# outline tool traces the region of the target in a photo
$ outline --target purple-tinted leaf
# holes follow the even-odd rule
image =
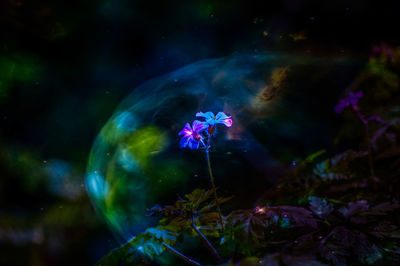
[[[316,257],[312,255],[294,256],[287,254],[283,254],[282,259],[282,261],[284,265],[297,266],[323,266],[328,265],[318,261]]]
[[[291,221],[294,226],[306,226],[308,227],[317,228],[317,220],[312,216],[312,212],[300,207],[288,206],[280,206],[278,207],[271,207],[270,209],[274,211],[278,216],[283,218],[287,218]],[[274,213],[267,212],[268,216],[270,216],[274,214]]]
[[[314,252],[318,246],[319,242],[314,239],[315,232],[311,232],[300,236],[293,241],[293,250],[294,250],[296,254],[306,254],[310,252]]]
[[[360,233],[357,240],[355,247],[355,252],[357,255],[358,259],[361,263],[371,265],[373,264],[382,258],[382,254],[379,248],[374,244],[370,243],[365,235]]]
[[[372,215],[385,215],[389,212],[391,212],[399,208],[400,208],[400,204],[394,204],[390,202],[386,202],[379,204],[374,207],[370,208],[370,209],[367,213],[367,214]]]
[[[244,241],[253,241],[257,243],[265,237],[265,227],[267,226],[266,217],[265,215],[259,215],[253,212],[253,210],[237,210],[228,215],[226,219],[227,223],[227,226],[231,228],[238,239],[242,239]]]
[[[309,199],[310,208],[315,214],[321,218],[325,218],[328,215],[333,211],[333,204],[328,202],[324,199],[322,199],[317,197],[311,196],[307,199]]]
[[[318,177],[325,180],[332,180],[347,179],[352,178],[353,172],[350,166],[351,162],[356,159],[364,157],[367,155],[367,152],[361,152],[349,150],[343,153],[337,155],[331,159],[326,160],[316,165],[313,170],[313,174]]]
[[[323,258],[332,263],[332,265],[341,266],[345,266],[347,261],[347,257],[350,256],[350,252],[347,251],[339,246],[333,245],[331,244],[326,246],[322,244],[319,248],[319,252]]]
[[[344,226],[336,226],[332,231],[330,238],[331,241],[332,239],[334,243],[346,248],[348,248],[352,247],[357,240],[356,239],[356,234],[351,230]]]
[[[351,223],[356,224],[366,224],[368,221],[368,219],[363,217],[355,216],[351,217],[350,216],[349,220]]]
[[[358,213],[363,212],[369,209],[369,206],[366,200],[358,200],[360,201],[352,202],[348,203],[348,207],[347,208],[345,207],[340,208],[339,211],[344,217],[349,217]]]
[[[374,227],[370,233],[370,234],[374,236],[382,239],[386,237],[392,237],[394,232],[398,229],[397,226],[393,225],[391,222],[387,221],[383,221]]]

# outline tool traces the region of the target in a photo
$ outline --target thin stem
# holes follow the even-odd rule
[[[190,264],[195,265],[201,265],[200,263],[193,260],[184,255],[169,245],[163,242],[163,246],[171,252],[176,255],[183,260]]]
[[[369,124],[369,120],[364,117],[359,110],[358,107],[356,109],[353,105],[353,110],[357,116],[361,121],[364,125],[365,129],[365,136],[367,144],[368,153],[369,163],[370,173],[372,181],[374,181],[375,177],[373,162],[371,145],[369,135],[369,127],[368,122]]]
[[[193,216],[192,218],[192,222],[191,224],[193,228],[212,253],[216,258],[219,264],[222,264],[223,262],[217,251],[208,240],[204,235],[197,227],[195,224],[195,221]]]
[[[212,186],[214,194],[216,205],[218,211],[221,227],[223,231],[224,229],[224,227],[222,215],[219,202],[215,185],[213,175],[211,166],[209,153],[210,141],[211,135],[208,139],[208,144],[206,150],[206,154],[208,166],[209,173]]]

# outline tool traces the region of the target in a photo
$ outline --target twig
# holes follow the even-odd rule
[[[219,264],[222,264],[223,262],[217,251],[203,234],[197,227],[195,224],[195,221],[193,216],[192,215],[192,220],[191,224],[193,228],[200,237],[202,240],[207,246],[212,253],[216,258]]]
[[[201,265],[200,263],[193,260],[189,258],[175,249],[169,245],[163,242],[162,245],[171,252],[173,253],[183,260],[190,264],[195,265]]]

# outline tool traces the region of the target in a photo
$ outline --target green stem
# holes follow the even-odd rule
[[[218,211],[221,227],[223,231],[224,229],[224,227],[222,215],[219,202],[215,185],[212,170],[210,160],[209,152],[210,136],[208,140],[208,144],[206,150],[206,154],[208,166],[209,173],[212,186],[214,194],[216,205]]]
[[[164,247],[177,256],[188,263],[194,265],[201,265],[200,263],[193,260],[184,255],[169,245],[163,242],[164,243],[162,243]]]

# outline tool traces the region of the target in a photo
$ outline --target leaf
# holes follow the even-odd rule
[[[295,254],[306,254],[312,252],[317,249],[318,245],[318,241],[314,240],[315,231],[313,232],[304,234],[296,238],[293,242],[293,250]]]
[[[328,215],[333,211],[333,204],[328,202],[324,199],[322,199],[317,197],[311,196],[307,199],[309,199],[310,208],[315,214],[321,218],[325,218]]]
[[[316,257],[312,255],[294,256],[293,256],[289,254],[283,254],[282,257],[282,261],[284,265],[299,266],[327,266],[327,264],[322,263],[318,261]]]
[[[196,216],[203,213],[210,212],[216,205],[215,199],[212,198],[213,191],[211,190],[196,189],[184,197],[187,199],[180,199],[176,201],[174,205],[170,205],[163,207],[156,205],[151,208],[147,210],[149,216],[162,216],[167,217],[171,219],[178,217],[191,220],[193,216]],[[229,196],[231,197],[218,198],[220,205],[224,203],[233,198],[233,196]],[[164,219],[164,224],[166,224]]]
[[[118,248],[111,251],[96,264],[101,266],[108,265],[118,265],[122,262],[127,263],[130,265],[150,265],[157,255],[158,256],[162,254],[165,249],[162,243],[166,243],[170,245],[175,245],[176,241],[177,234],[173,232],[168,231],[162,226],[158,226],[154,228],[149,228],[144,232],[139,234]]]
[[[326,246],[324,245],[320,246],[319,251],[322,257],[329,261],[334,265],[339,266],[345,266],[346,264],[347,258],[350,254],[346,249],[340,248],[340,247],[336,245],[331,244]]]
[[[384,222],[380,222],[378,225],[374,226],[370,234],[378,238],[380,238],[382,239],[386,237],[396,237],[395,233],[397,229],[397,226],[393,225],[391,222],[387,221],[382,221]]]
[[[189,219],[182,217],[176,216],[178,217],[168,217],[164,218],[159,221],[159,224],[163,226],[167,229],[173,232],[181,232],[186,231],[190,229],[191,231],[190,221]]]
[[[400,204],[394,204],[389,202],[386,202],[379,204],[374,207],[370,208],[370,210],[365,214],[372,215],[387,215],[389,211],[390,212],[391,212],[399,208],[400,208]]]
[[[219,231],[220,227],[219,222],[219,216],[218,212],[207,212],[209,213],[204,213],[199,216],[196,220],[196,224],[198,228],[199,229],[208,237],[213,237],[217,238],[221,236]]]
[[[309,162],[312,162],[317,158],[323,154],[327,152],[325,151],[327,150],[324,149],[320,150],[308,156],[307,156],[305,160]]]
[[[348,203],[348,207],[343,207],[339,209],[339,212],[346,218],[359,213],[364,212],[369,209],[369,206],[366,200],[358,200],[360,201],[352,202]]]
[[[352,252],[348,249],[354,245],[355,239],[353,232],[349,230],[344,226],[336,226],[332,231],[321,240],[318,250],[322,257],[329,261],[331,261],[333,265],[346,265],[347,257],[349,257]]]
[[[371,243],[364,234],[360,233],[358,236],[357,241],[355,247],[355,252],[357,255],[358,259],[361,263],[371,265],[378,261],[378,260],[382,259],[382,254],[380,250],[376,245]]]
[[[198,213],[202,213],[210,211],[212,208],[216,207],[216,203],[215,198],[211,203],[201,208],[198,212]],[[220,205],[232,199],[233,197],[234,199],[234,196],[230,196],[228,197],[222,198],[218,198],[218,201]]]
[[[267,226],[267,215],[260,215],[256,213],[252,210],[236,210],[227,216],[226,221],[226,225],[228,236],[226,237],[232,239],[242,248],[242,252],[246,254],[250,254],[255,248],[262,248],[262,243],[266,238],[265,230]]]
[[[350,163],[356,159],[365,157],[367,154],[367,152],[359,152],[350,150],[343,153],[337,155],[331,159],[326,160],[316,165],[313,171],[314,175],[323,179],[328,180],[349,179],[353,177],[353,172]]]
[[[208,191],[201,189],[197,189],[195,190],[189,194],[185,195],[185,197],[189,200],[189,204],[191,205],[193,209],[197,209],[202,203],[210,198],[213,192],[212,190],[206,190]]]
[[[276,215],[283,218],[287,218],[292,222],[293,226],[304,226],[308,227],[317,228],[317,220],[312,216],[312,212],[305,209],[301,207],[287,206],[279,206],[275,207],[269,207],[270,211],[266,212],[268,217],[276,216]]]
[[[173,232],[166,230],[162,226],[158,226],[154,228],[149,228],[144,232],[149,234],[154,238],[160,240],[170,245],[172,245],[176,242],[177,234]]]

